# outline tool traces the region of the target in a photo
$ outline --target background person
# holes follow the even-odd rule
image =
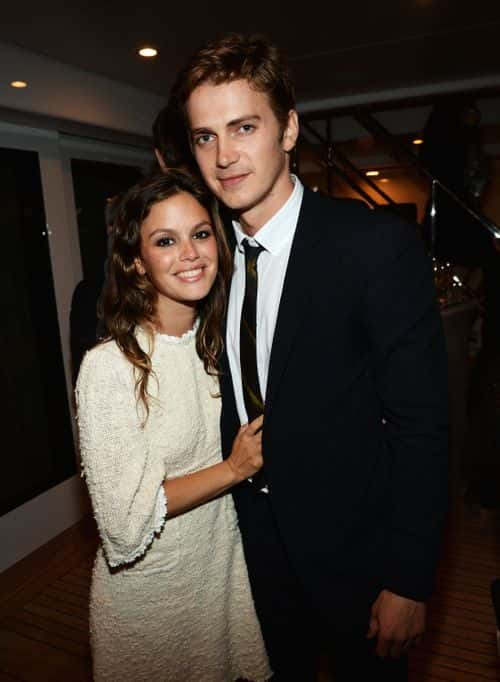
[[[92,348],[105,334],[105,329],[102,321],[99,317],[98,310],[99,301],[106,276],[108,259],[106,259],[104,266],[99,277],[83,278],[76,286],[72,296],[70,312],[70,342],[73,386],[75,385],[78,375],[81,362],[86,352]],[[105,209],[104,217],[108,246],[108,257],[111,250],[113,226],[118,212],[120,195],[117,195],[108,199]]]
[[[170,98],[167,103],[158,113],[153,123],[152,129],[154,154],[158,165],[158,170],[164,171],[172,169],[180,169],[198,175],[198,170],[192,155],[186,130],[182,117],[175,100]]]

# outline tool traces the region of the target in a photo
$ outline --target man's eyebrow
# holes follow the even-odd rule
[[[244,122],[255,120],[260,120],[261,118],[259,115],[255,114],[253,115],[244,115],[237,118],[231,120],[226,124],[226,128],[230,128],[239,125]],[[202,127],[191,129],[191,135],[205,133],[211,133],[212,131],[209,126],[202,126]]]

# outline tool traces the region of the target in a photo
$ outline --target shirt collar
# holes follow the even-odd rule
[[[297,222],[303,195],[303,186],[298,177],[292,174],[291,178],[294,185],[293,191],[287,200],[281,207],[258,231],[252,239],[244,233],[239,222],[235,220],[232,221],[238,249],[243,253],[242,240],[249,239],[250,243],[256,242],[262,246],[267,251],[274,255],[278,253],[288,244],[292,241]]]

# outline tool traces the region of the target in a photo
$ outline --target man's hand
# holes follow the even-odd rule
[[[391,656],[396,658],[407,652],[409,648],[419,642],[425,630],[425,618],[426,608],[424,603],[415,601],[395,594],[383,589],[372,606],[371,615],[367,637],[372,638],[378,635],[376,654],[381,657]]]

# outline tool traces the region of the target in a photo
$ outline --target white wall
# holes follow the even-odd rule
[[[142,135],[150,136],[152,121],[165,102],[164,98],[149,92],[138,89],[28,51],[18,47],[0,43],[0,106],[16,110],[40,114],[46,116],[65,119],[85,124]],[[9,84],[14,80],[25,80],[29,87],[22,89],[11,88]]]

